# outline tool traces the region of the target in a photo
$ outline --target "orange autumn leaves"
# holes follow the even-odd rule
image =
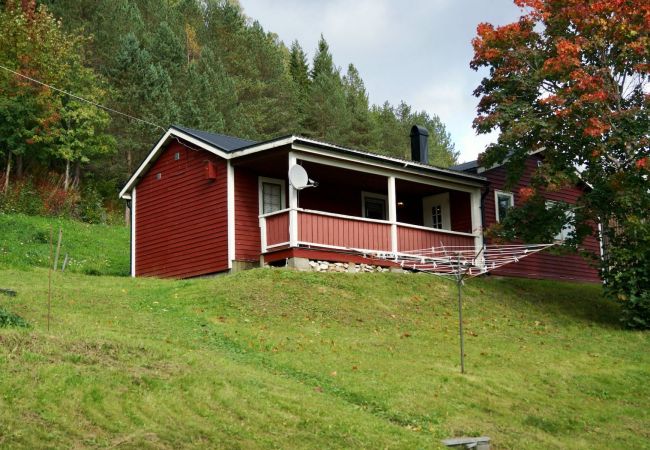
[[[482,96],[474,126],[482,133],[499,126],[505,116],[503,112],[518,95],[537,95],[535,111],[554,116],[560,121],[572,120],[584,137],[599,140],[609,132],[625,108],[626,97],[634,94],[627,84],[636,77],[647,79],[650,74],[650,35],[650,2],[639,0],[601,0],[595,1],[573,0],[515,0],[515,4],[522,8],[524,14],[517,22],[497,27],[483,22],[477,26],[477,36],[473,39],[474,57],[470,65],[475,69],[484,66],[490,69],[490,82],[479,87],[474,94]],[[528,87],[528,92],[514,91],[513,85]]]

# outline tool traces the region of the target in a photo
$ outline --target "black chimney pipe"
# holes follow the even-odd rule
[[[412,125],[410,136],[411,140],[411,157],[413,161],[419,162],[424,164],[428,164],[428,138],[429,134],[426,128],[416,125]]]

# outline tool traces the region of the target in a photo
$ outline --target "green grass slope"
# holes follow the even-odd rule
[[[128,231],[119,227],[99,227],[64,221],[64,249],[75,259],[70,271],[53,273],[52,320],[47,330],[48,271],[41,267],[47,262],[50,220],[20,216],[0,216],[0,287],[16,289],[17,297],[0,296],[0,312],[16,313],[32,324],[30,328],[0,327],[0,448],[215,448],[439,448],[441,438],[462,435],[489,435],[495,448],[558,449],[646,448],[650,438],[649,333],[624,331],[617,324],[617,306],[602,298],[600,286],[513,279],[477,279],[467,282],[465,315],[467,375],[459,375],[455,285],[429,275],[300,273],[276,269],[260,269],[225,277],[179,281],[86,275],[128,272]]]
[[[453,285],[426,275],[372,274],[305,274],[266,268],[219,278],[185,281],[96,277],[70,273],[55,274],[51,329],[46,329],[47,270],[0,270],[0,286],[16,288],[18,296],[0,300],[1,306],[24,317],[32,324],[31,330],[0,328],[0,447],[21,448],[82,446],[140,448],[214,447],[243,448],[436,448],[441,438],[457,435],[489,435],[497,448],[644,448],[649,440],[648,333],[621,331],[612,305],[601,298],[598,286],[517,280],[474,280],[466,287],[467,375],[458,374],[457,330]]]
[[[59,269],[67,253],[70,258],[66,271],[97,275],[128,275],[130,270],[129,239],[129,228],[122,226],[92,225],[71,220],[20,215],[0,214],[0,268],[12,268],[47,267],[50,255],[50,229],[52,233],[53,246],[55,252],[58,238],[59,229],[63,231],[59,261]]]

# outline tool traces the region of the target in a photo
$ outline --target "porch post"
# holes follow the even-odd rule
[[[298,239],[298,191],[289,182],[288,188],[289,192],[289,203],[288,207],[290,208],[289,215],[289,244],[291,248],[297,247]],[[297,158],[293,152],[288,152],[288,169],[297,163]]]
[[[483,233],[481,219],[481,189],[475,189],[470,193],[471,203],[471,211],[472,233],[474,235],[475,251],[477,255],[483,247]]]
[[[398,249],[397,226],[396,198],[396,185],[394,176],[388,176],[388,219],[391,224],[391,253],[397,253]]]

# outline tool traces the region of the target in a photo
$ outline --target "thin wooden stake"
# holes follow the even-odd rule
[[[51,303],[51,293],[52,271],[53,244],[53,232],[51,224],[50,226],[50,245],[49,260],[48,283],[48,302],[47,325],[47,329],[49,333],[50,327]]]
[[[67,265],[69,258],[68,260],[69,256],[67,252],[65,255],[65,257],[62,266],[62,272],[64,272]]]
[[[55,256],[54,263],[54,271],[56,271],[58,267],[58,263],[62,238],[62,229],[60,226],[59,230],[58,239]]]

